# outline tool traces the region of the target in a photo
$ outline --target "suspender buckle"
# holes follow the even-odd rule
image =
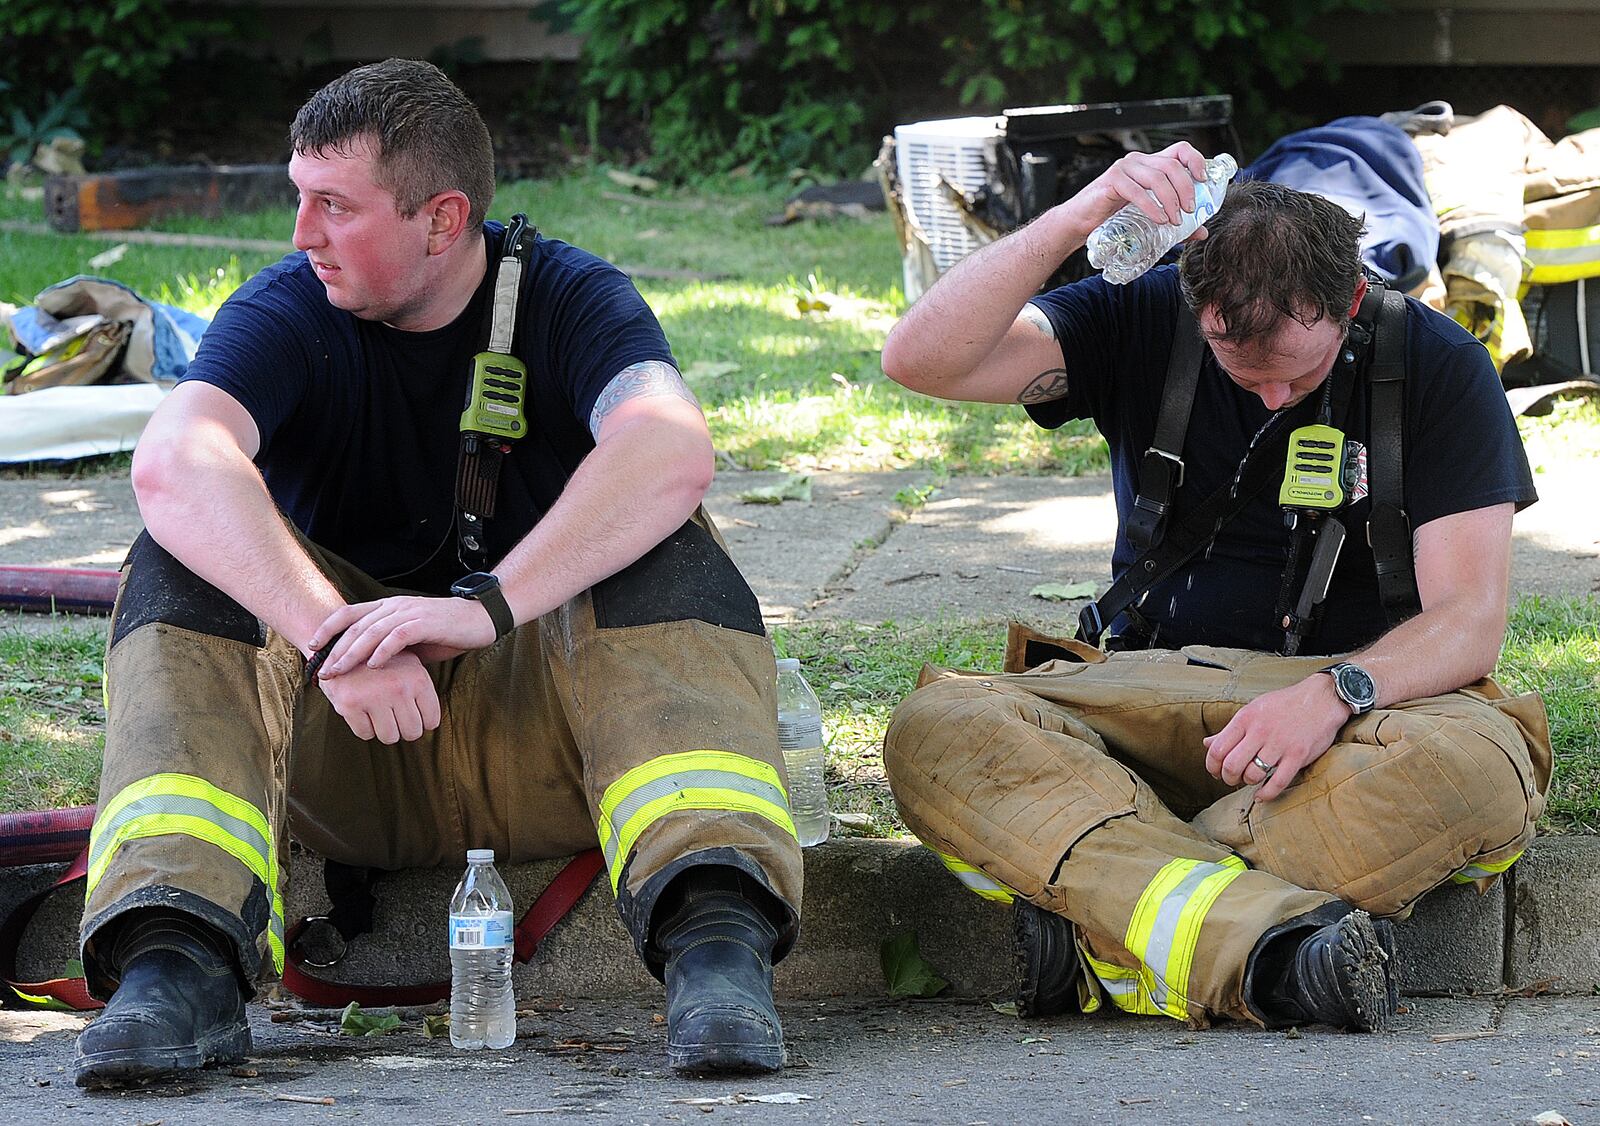
[[[1098,645],[1105,627],[1101,617],[1098,603],[1091,601],[1080,610],[1077,640],[1092,645]]]
[[[1185,463],[1181,456],[1152,446],[1145,451],[1146,468],[1154,468],[1161,463],[1152,463],[1148,462],[1152,455],[1169,463],[1171,467],[1168,471],[1174,474],[1169,487],[1173,489],[1179,488],[1183,485],[1184,479]]]

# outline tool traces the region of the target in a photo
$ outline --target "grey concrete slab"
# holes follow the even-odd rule
[[[1116,525],[1108,475],[1079,478],[969,477],[951,479],[873,552],[811,612],[812,618],[866,621],[906,620],[921,618],[1017,618],[1060,632],[1074,628],[1079,602],[1047,602],[1028,593],[1041,583],[1093,580],[1102,591],[1110,579],[1109,562]]]
[[[0,1013],[0,1123],[78,1122],[178,1126],[373,1120],[430,1124],[532,1117],[537,1121],[654,1123],[696,1121],[887,1123],[1117,1123],[1228,1122],[1525,1123],[1550,1109],[1579,1124],[1596,1119],[1598,1070],[1565,1033],[1572,999],[1540,998],[1525,1034],[1448,1039],[1458,1028],[1427,1019],[1428,1000],[1415,1027],[1379,1036],[1347,1036],[1313,1028],[1291,1036],[1232,1023],[1199,1032],[1164,1018],[1069,1018],[1023,1023],[980,1002],[789,1002],[781,1004],[791,1066],[779,1076],[688,1080],[666,1071],[661,1007],[654,1000],[574,1002],[525,1010],[514,1045],[501,1052],[460,1052],[422,1036],[415,1017],[390,1036],[358,1039],[334,1034],[326,1020],[273,1021],[265,1005],[250,1006],[254,1047],[245,1064],[135,1091],[85,1092],[70,1084],[71,1047],[85,1020],[72,1014]],[[788,1104],[735,1103],[745,1098],[789,1094]],[[324,1106],[282,1101],[280,1095],[332,1100]]]
[[[1475,887],[1448,884],[1429,893],[1417,904],[1410,918],[1396,925],[1396,942],[1402,990],[1409,993],[1499,992],[1504,981],[1506,895],[1503,881],[1497,881],[1486,895],[1480,896]]]
[[[871,473],[830,473],[813,475],[811,501],[786,501],[778,505],[742,503],[738,494],[783,481],[785,474],[773,472],[718,472],[705,504],[723,535],[731,554],[759,598],[767,621],[782,622],[802,617],[829,584],[852,568],[859,553],[886,539],[904,511],[895,493],[922,485],[929,477],[924,471]]]
[[[1554,992],[1586,993],[1600,987],[1600,910],[1600,839],[1587,836],[1563,836],[1537,839],[1514,869],[1514,894],[1508,986],[1520,990],[1546,981]]]
[[[1600,593],[1600,504],[1596,503],[1596,490],[1600,485],[1600,461],[1576,460],[1549,463],[1534,477],[1540,500],[1516,516],[1514,523],[1512,576],[1511,597],[1527,593],[1566,596]]]
[[[64,477],[0,478],[0,563],[114,568],[120,565],[130,544],[143,527],[126,474],[76,478]]]

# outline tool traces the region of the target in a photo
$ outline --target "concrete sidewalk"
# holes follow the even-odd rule
[[[1108,580],[1107,562],[1114,525],[1108,478],[955,478],[915,510],[895,499],[928,479],[921,473],[818,474],[810,503],[741,504],[737,493],[780,479],[778,474],[742,473],[720,476],[707,503],[772,621],[1021,618],[1048,629],[1069,632],[1080,603],[1047,603],[1027,593],[1041,581]],[[807,853],[805,924],[801,944],[779,973],[784,996],[878,996],[883,988],[877,948],[886,935],[916,929],[926,956],[962,996],[1006,996],[1012,985],[1007,915],[961,890],[929,853],[903,842],[840,839]],[[1481,899],[1470,889],[1448,888],[1429,896],[1402,928],[1403,980],[1412,993],[1455,993],[1537,988],[1582,993],[1600,986],[1600,839],[1575,837],[1539,840],[1505,882]],[[125,480],[0,480],[0,561],[114,566],[140,526]],[[1541,502],[1517,519],[1512,592],[1585,595],[1600,588],[1600,511],[1593,503],[1589,464],[1540,475]],[[446,974],[445,950],[433,940],[458,871],[398,873],[384,880],[378,932],[359,941],[340,971],[358,980],[419,981]],[[593,890],[531,965],[518,970],[521,990],[582,996],[620,996],[653,987],[632,955],[605,890]],[[54,973],[70,953],[74,905],[59,896],[29,935],[22,972]],[[315,866],[304,857],[292,872],[290,917],[317,911],[322,884]],[[519,904],[527,905],[553,869],[531,864],[508,873]],[[0,876],[0,908],[49,872],[35,870]],[[28,628],[53,628],[48,618]]]

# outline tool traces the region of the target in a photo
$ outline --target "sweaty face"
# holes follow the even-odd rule
[[[400,215],[393,195],[374,181],[376,151],[370,142],[360,137],[349,144],[346,152],[295,153],[289,164],[289,176],[300,193],[293,238],[296,248],[305,251],[332,304],[364,319],[382,321],[403,329],[426,303],[428,219],[426,207],[409,219]]]
[[[1307,328],[1288,316],[1281,319],[1276,330],[1267,337],[1238,344],[1216,340],[1223,328],[1209,309],[1201,312],[1198,323],[1220,366],[1238,386],[1258,396],[1271,411],[1298,404],[1322,385],[1345,339],[1345,327],[1325,316]]]

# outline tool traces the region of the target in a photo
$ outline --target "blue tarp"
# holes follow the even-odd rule
[[[1362,259],[1387,281],[1405,278],[1408,289],[1421,281],[1420,273],[1436,262],[1440,231],[1424,182],[1421,158],[1410,138],[1400,129],[1375,117],[1351,116],[1282,137],[1241,173],[1240,179],[1267,180],[1323,196],[1343,206],[1349,213],[1365,217],[1367,230],[1362,242]]]

